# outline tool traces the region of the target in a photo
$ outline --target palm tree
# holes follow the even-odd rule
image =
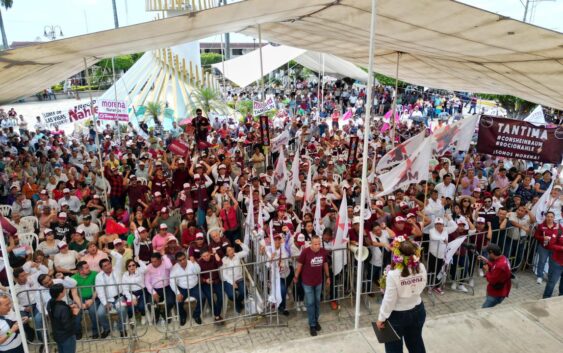
[[[13,0],[0,0],[0,31],[2,35],[3,49],[8,49],[8,42],[6,34],[2,17],[1,7],[3,7],[7,10],[13,6]]]
[[[195,113],[195,109],[201,108],[205,116],[209,118],[209,113],[214,112],[221,114],[228,114],[228,106],[222,101],[221,97],[221,93],[213,88],[209,87],[199,87],[194,90],[191,95],[191,106],[186,109]]]
[[[160,124],[160,120],[157,118],[162,114],[163,110],[163,104],[160,102],[149,102],[146,104],[146,108],[145,115],[152,118],[155,124],[155,125]]]

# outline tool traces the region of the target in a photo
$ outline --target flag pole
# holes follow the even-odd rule
[[[364,127],[369,127],[370,119],[372,105],[368,103],[371,101],[374,74],[373,71],[374,61],[376,14],[376,10],[377,0],[371,0],[371,16],[370,31],[369,54],[367,99],[365,103],[366,107],[366,112],[364,120]],[[360,208],[360,224],[358,246],[359,253],[363,252],[364,217],[367,186],[366,182],[367,176],[369,134],[364,132],[362,163],[361,199]],[[359,329],[362,282],[362,267],[363,263],[358,258],[356,286],[355,318],[354,329]]]
[[[9,263],[9,256],[1,222],[0,223],[0,244],[2,255],[2,260],[4,261],[6,273],[8,281],[11,298],[12,298],[13,308],[12,308],[15,313],[17,321],[22,342],[22,346],[24,350],[24,352],[28,353],[30,352],[27,344],[27,340],[23,322],[19,308],[20,308],[19,301],[17,297],[17,293],[15,288],[13,274],[13,270]],[[43,326],[47,325],[44,321]]]
[[[260,81],[261,95],[261,100],[265,102],[265,94],[264,81],[263,62],[262,43],[262,39],[261,26],[262,25],[258,24],[259,45],[259,49],[260,67],[260,71],[261,77]]]
[[[401,53],[397,52],[396,70],[395,77],[395,95],[393,100],[392,109],[391,119],[392,123],[392,131],[391,133],[392,147],[396,147],[395,146],[396,122],[395,119],[396,110],[398,94],[398,83],[399,65]]]

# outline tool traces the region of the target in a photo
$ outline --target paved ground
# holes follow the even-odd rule
[[[240,319],[220,327],[212,325],[189,328],[184,328],[176,334],[171,334],[167,337],[153,327],[136,343],[137,352],[183,352],[216,353],[239,351],[244,352],[258,351],[268,347],[282,347],[289,342],[309,338],[306,313],[293,311],[288,318],[280,316],[280,325],[276,326],[275,319],[270,328],[268,319]],[[471,313],[480,308],[485,296],[485,280],[479,277],[475,282],[475,294],[455,292],[446,287],[445,295],[437,297],[424,296],[429,319],[461,312]],[[323,328],[319,336],[333,340],[338,337],[337,333],[353,329],[354,321],[354,311],[352,299],[342,301],[340,310],[332,311],[328,305],[323,305],[320,321]],[[507,307],[516,304],[535,302],[541,297],[545,285],[536,285],[534,276],[530,273],[518,274],[518,286],[513,288],[511,295],[502,305]],[[123,352],[127,350],[127,340],[107,341],[107,344],[79,344],[79,352]],[[361,319],[362,332],[369,336],[370,322],[375,319],[380,305],[376,302],[381,299],[365,297]],[[426,333],[435,329],[429,324]],[[357,335],[361,333],[354,332],[350,334]],[[355,353],[362,352],[356,349]]]

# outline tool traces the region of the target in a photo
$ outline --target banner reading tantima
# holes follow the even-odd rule
[[[398,164],[402,162],[408,158],[411,154],[415,152],[418,147],[422,144],[425,138],[425,131],[422,132],[409,139],[398,145],[383,156],[377,164],[376,172],[379,173],[384,169],[389,168]]]
[[[550,128],[538,126],[528,122],[518,120],[488,116],[480,116],[477,150],[480,153],[500,156],[511,159],[521,159],[536,162],[553,163],[557,164],[561,163],[563,154],[563,126]]]
[[[429,164],[432,154],[432,148],[431,139],[429,138],[424,140],[423,144],[406,160],[395,167],[390,171],[384,174],[378,176],[383,188],[383,189],[377,196],[384,196],[400,188],[408,186],[412,183],[418,183],[424,180],[428,180],[429,174]]]
[[[262,115],[267,112],[276,108],[275,102],[273,98],[269,97],[266,101],[266,102],[253,101],[253,112],[254,116],[258,116]]]

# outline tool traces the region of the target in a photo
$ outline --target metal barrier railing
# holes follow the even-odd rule
[[[149,321],[142,322],[134,316],[139,313],[138,309],[142,303],[147,303],[143,288],[135,284],[118,285],[116,290],[112,284],[73,287],[66,283],[62,283],[69,288],[69,294],[66,300],[69,305],[74,304],[79,306],[81,310],[75,318],[75,331],[80,344],[94,344],[108,340],[127,340],[128,351],[132,352],[135,341],[148,332]],[[48,347],[43,351],[47,352],[48,348],[56,344],[51,333],[52,322],[47,312],[48,301],[50,297],[48,288],[39,288],[18,292],[18,298],[25,299],[24,303],[30,304],[20,308],[24,316],[30,317],[29,323],[33,323],[34,340],[28,340],[30,345]],[[134,300],[130,302],[124,295],[124,286],[128,286],[132,293],[136,293],[141,296],[133,294]],[[119,293],[115,296],[111,297],[104,296],[105,306],[100,299],[102,292],[109,293]],[[86,297],[82,295],[90,294]],[[49,285],[53,284],[52,280]]]

